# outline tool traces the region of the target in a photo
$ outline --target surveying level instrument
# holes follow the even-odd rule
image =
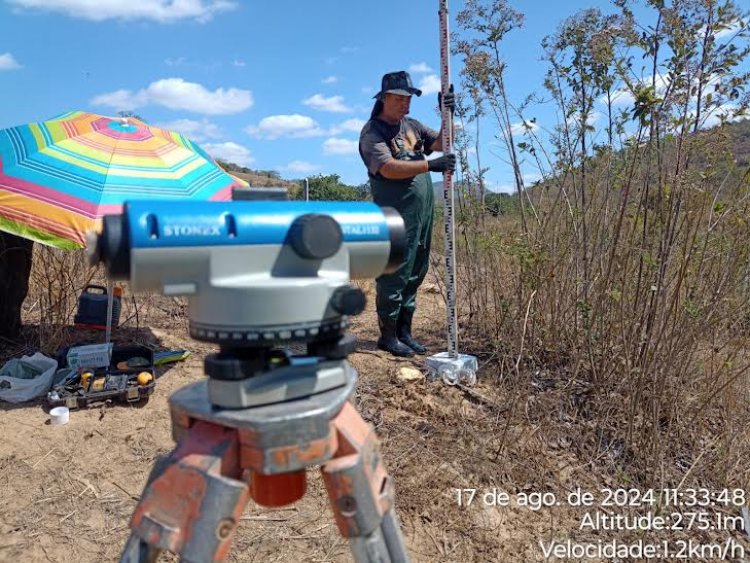
[[[441,378],[447,384],[454,385],[460,382],[471,386],[476,382],[477,360],[474,356],[458,353],[458,325],[456,303],[456,282],[455,221],[454,215],[455,199],[453,180],[453,172],[446,170],[443,175],[444,226],[445,244],[447,335],[448,350],[426,358],[426,363],[431,372]],[[441,93],[444,98],[450,91],[450,58],[448,10],[447,0],[439,0],[439,22],[441,81]],[[441,111],[441,138],[443,153],[448,154],[453,152],[453,116],[450,108],[443,104]]]
[[[396,269],[402,261],[406,235],[402,219],[394,210],[360,202],[127,202],[121,215],[104,216],[102,233],[89,235],[90,263],[103,262],[111,278],[129,280],[133,290],[188,297],[190,337],[219,345],[219,351],[205,357],[206,380],[181,388],[169,400],[175,450],[156,462],[131,520],[131,532],[120,562],[153,562],[163,550],[179,554],[184,562],[222,561],[228,554],[236,528],[249,499],[269,508],[291,504],[305,495],[307,467],[320,466],[339,532],[348,539],[355,560],[371,563],[409,561],[394,507],[394,487],[381,458],[377,436],[350,403],[358,375],[347,359],[356,344],[346,333],[349,316],[361,313],[365,306],[365,293],[349,284],[350,278],[371,278]],[[292,344],[304,345],[306,353],[294,355],[287,348]]]

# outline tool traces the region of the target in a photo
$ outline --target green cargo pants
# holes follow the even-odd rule
[[[417,291],[426,276],[429,266],[429,257],[432,234],[434,197],[432,181],[428,172],[417,176],[411,180],[393,180],[370,178],[374,202],[380,206],[393,207],[402,215],[406,229],[406,245],[404,261],[396,272],[380,276],[376,280],[376,309],[379,317],[397,321],[401,311],[413,313],[415,309]]]

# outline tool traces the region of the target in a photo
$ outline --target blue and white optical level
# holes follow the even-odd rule
[[[349,285],[350,279],[374,278],[397,269],[403,260],[405,230],[402,218],[396,211],[365,202],[288,202],[266,201],[205,202],[185,201],[138,201],[125,203],[122,214],[105,216],[101,233],[89,236],[89,255],[92,263],[103,262],[110,278],[128,280],[133,291],[147,291],[188,298],[191,335],[196,339],[238,346],[266,346],[291,340],[309,341],[336,335],[346,329],[346,317],[363,311],[365,297],[362,291]]]

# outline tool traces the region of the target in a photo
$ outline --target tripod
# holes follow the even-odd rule
[[[358,375],[346,358],[354,347],[353,337],[343,337],[307,345],[307,353],[297,357],[276,348],[224,348],[206,358],[205,370],[209,380],[188,385],[170,396],[170,409],[175,449],[156,463],[130,522],[132,531],[122,553],[121,563],[154,562],[164,550],[179,554],[183,561],[194,563],[222,560],[228,555],[237,525],[249,499],[269,508],[291,504],[304,496],[306,489],[306,467],[320,466],[339,532],[348,539],[355,561],[368,563],[409,562],[394,507],[394,487],[382,461],[376,435],[350,402]]]

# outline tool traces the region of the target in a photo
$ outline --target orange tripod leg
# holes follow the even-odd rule
[[[392,480],[387,473],[379,449],[379,443],[372,427],[363,420],[351,403],[347,402],[332,422],[337,430],[339,447],[333,458],[322,467],[322,474],[340,533],[349,540],[356,561],[404,562],[408,560],[394,508],[394,489]]]
[[[133,533],[154,548],[180,554],[190,554],[191,560],[200,561],[223,560],[228,554],[234,530],[249,499],[248,483],[242,479],[243,472],[239,464],[239,446],[236,430],[197,420],[181,438],[174,451],[155,466],[145,490],[131,520]]]
[[[313,401],[299,405],[286,403],[272,412],[262,407],[236,413],[201,411],[202,416],[211,416],[210,420],[240,422],[237,427],[213,423],[182,408],[183,403],[194,409],[195,388],[174,402],[172,411],[174,436],[179,440],[175,450],[156,464],[131,521],[132,533],[124,549],[120,563],[151,563],[165,550],[180,555],[187,561],[220,561],[227,557],[234,530],[250,497],[263,506],[280,506],[294,502],[305,494],[305,468],[323,463],[322,472],[339,530],[349,541],[355,560],[360,563],[400,563],[408,560],[394,508],[394,489],[382,460],[376,435],[347,399],[351,392],[347,389],[331,391],[335,407],[325,411]],[[302,415],[293,410],[298,405]]]

